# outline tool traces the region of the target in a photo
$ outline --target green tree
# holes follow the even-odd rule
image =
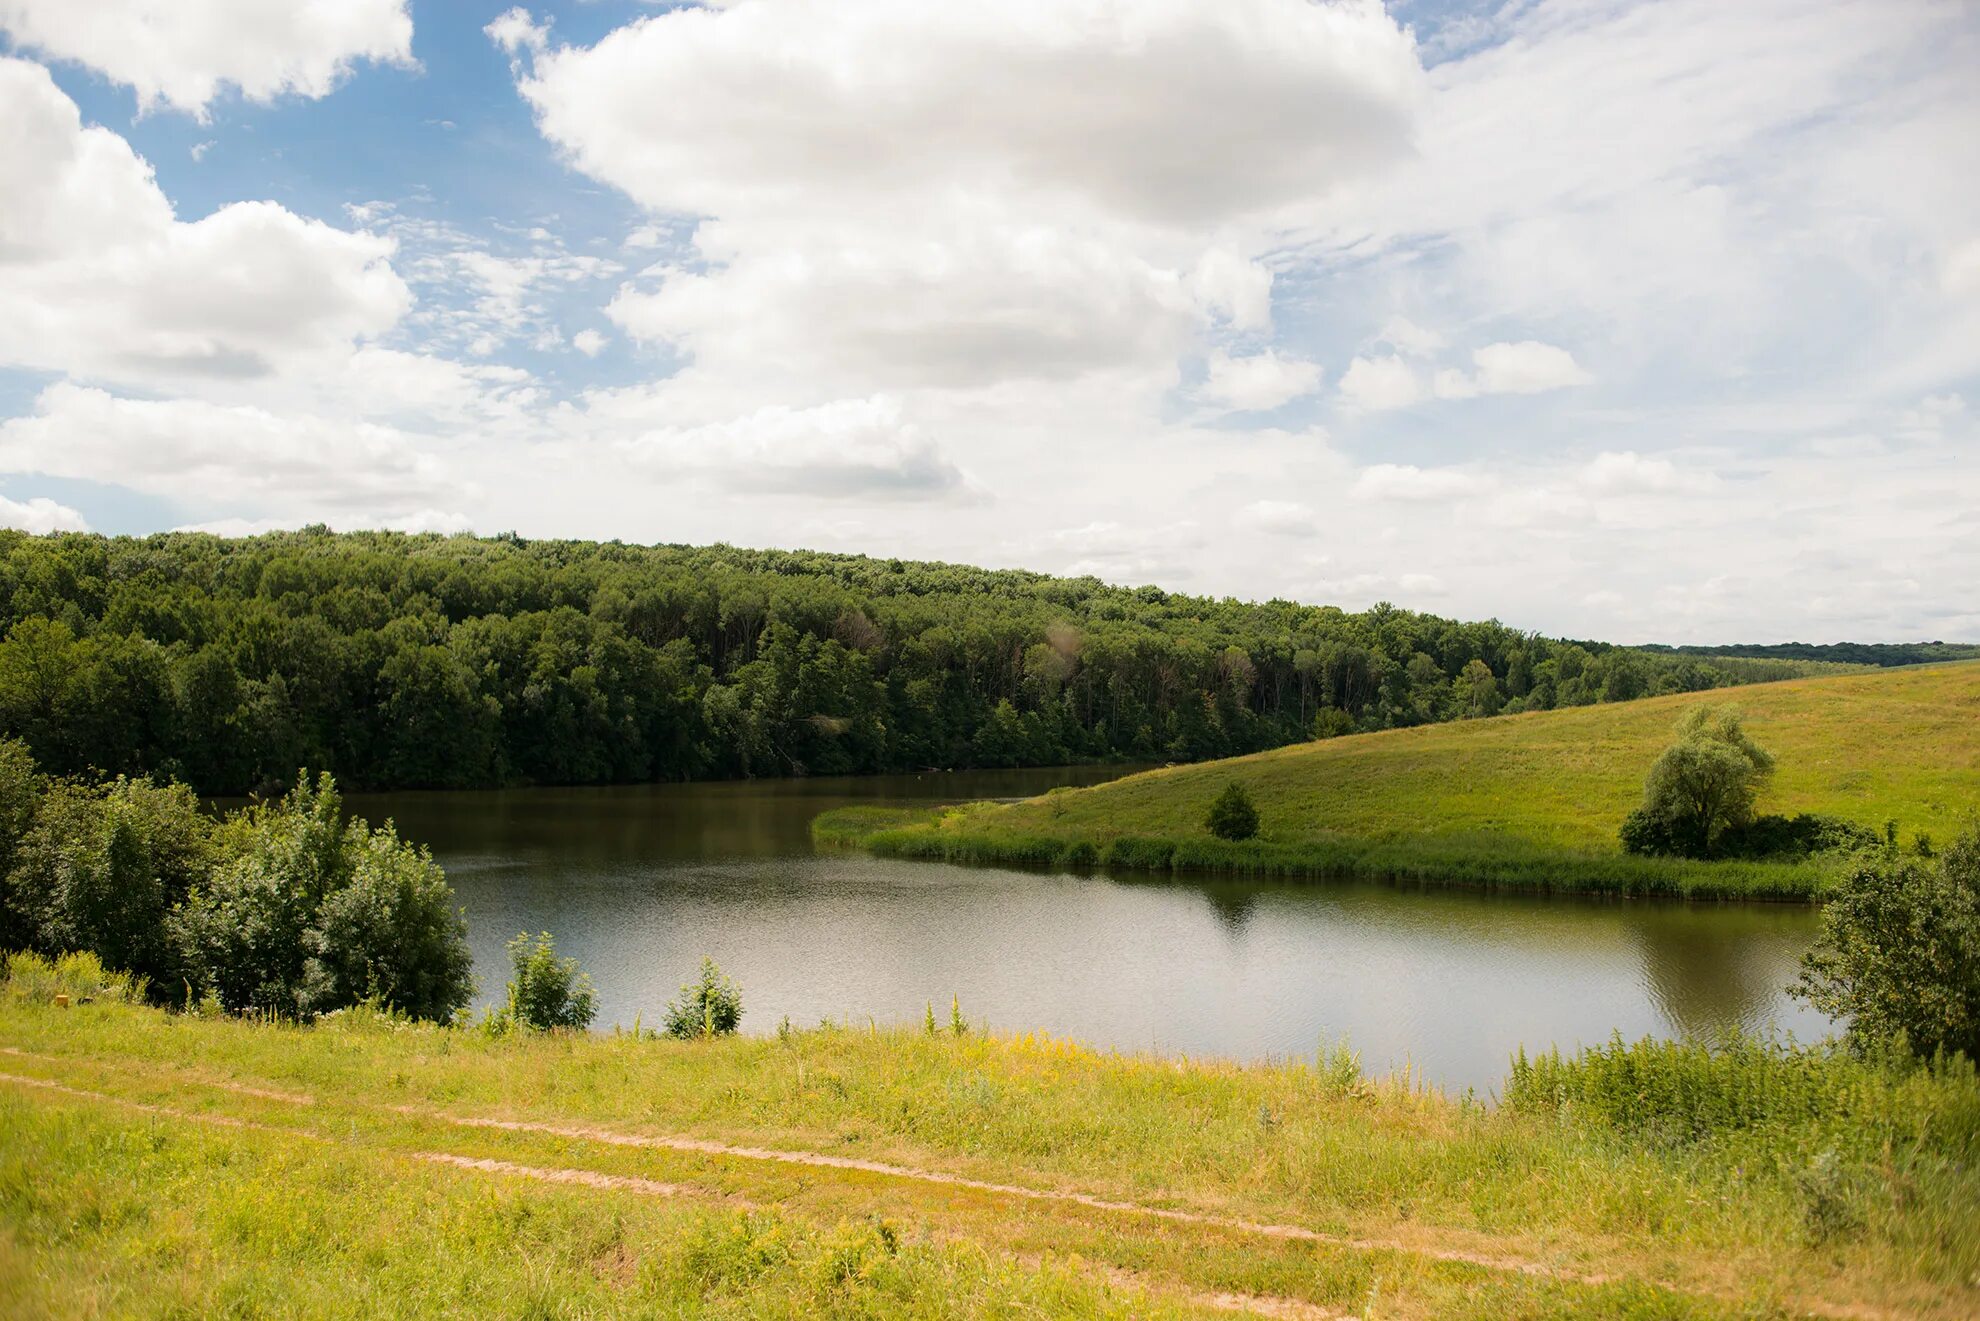
[[[740,988],[723,973],[711,958],[704,957],[697,980],[683,985],[677,999],[665,1009],[664,1030],[671,1037],[687,1040],[733,1034],[737,1031],[743,1010]]]
[[[1901,1040],[1918,1054],[1958,1051],[1980,1061],[1980,826],[1969,829],[1937,858],[1886,859],[1863,866],[1831,896],[1822,915],[1822,933],[1815,948],[1805,956],[1801,976],[1791,991],[1831,1017],[1848,1020],[1850,1040],[1863,1045]]]
[[[1259,814],[1248,792],[1239,783],[1233,782],[1225,787],[1213,802],[1206,817],[1206,827],[1215,837],[1229,841],[1241,841],[1255,837],[1259,829]]]
[[[1677,740],[1659,757],[1646,779],[1642,804],[1623,825],[1622,840],[1628,852],[1668,853],[1701,858],[1712,856],[1722,832],[1751,822],[1753,805],[1774,767],[1773,758],[1745,732],[1739,712],[1733,707],[1694,706],[1676,724]]]

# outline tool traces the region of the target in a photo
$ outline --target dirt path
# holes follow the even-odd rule
[[[658,1149],[820,1168],[841,1169],[1028,1200],[1062,1203],[1092,1209],[1361,1251],[1390,1251],[1489,1269],[1596,1286],[1613,1281],[1614,1276],[1572,1271],[1521,1258],[1478,1253],[1399,1240],[1335,1235],[1300,1226],[1269,1223],[1101,1197],[1095,1194],[993,1182],[960,1175],[824,1153],[741,1146],[682,1136],[628,1134],[600,1128],[462,1116],[438,1110],[401,1105],[399,1113],[465,1127],[535,1133],[622,1146]]]

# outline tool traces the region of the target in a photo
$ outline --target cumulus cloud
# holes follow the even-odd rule
[[[1293,355],[1282,355],[1270,348],[1261,353],[1235,359],[1220,350],[1209,358],[1206,379],[1199,391],[1200,398],[1235,411],[1268,411],[1319,389],[1323,372],[1318,364]]]
[[[922,497],[966,494],[969,481],[914,424],[904,419],[898,400],[877,397],[839,401],[806,410],[774,405],[732,420],[695,426],[652,429],[619,445],[631,461],[662,478],[709,477],[733,489],[834,497],[854,496]]]
[[[1375,357],[1355,356],[1337,384],[1341,401],[1349,410],[1361,412],[1378,412],[1404,408],[1416,403],[1423,395],[1423,384],[1416,370],[1399,355],[1391,354]]]
[[[1473,351],[1474,370],[1470,375],[1452,368],[1438,372],[1434,382],[1435,393],[1442,398],[1465,398],[1481,394],[1536,394],[1592,382],[1593,377],[1581,369],[1567,350],[1533,340],[1490,344]]]
[[[202,116],[227,85],[251,101],[267,102],[285,94],[320,98],[335,88],[357,61],[410,64],[413,27],[406,0],[339,0],[335,3],[275,3],[265,0],[0,0],[0,25],[19,47],[83,64],[136,91],[140,110],[163,105]]]
[[[1016,378],[1061,380],[1092,371],[1171,366],[1205,323],[1260,328],[1270,313],[1257,222],[1381,167],[1402,152],[1422,79],[1411,40],[1376,4],[1314,5],[1301,0],[1236,0],[1211,7],[1182,0],[1027,0],[926,5],[907,0],[850,0],[836,5],[760,0],[752,4],[671,10],[621,27],[590,47],[533,46],[526,17],[507,15],[494,39],[534,55],[518,82],[544,133],[582,171],[619,188],[658,216],[700,216],[695,261],[621,293],[610,315],[631,336],[685,347],[702,367],[779,372],[844,390],[984,386]]]
[[[1653,494],[1678,494],[1710,490],[1716,483],[1713,473],[1685,470],[1666,457],[1642,455],[1632,451],[1600,453],[1577,473],[1577,484],[1589,492],[1600,495]]]
[[[607,337],[595,329],[586,329],[578,332],[571,339],[572,347],[587,357],[597,357],[610,342]]]
[[[78,511],[46,497],[33,497],[21,502],[0,494],[0,527],[22,530],[37,535],[63,531],[82,532],[89,530],[86,521]]]
[[[440,464],[404,433],[389,427],[273,413],[253,407],[223,407],[196,400],[142,400],[119,397],[98,389],[57,382],[40,392],[33,414],[0,422],[0,471],[100,481],[110,477],[132,490],[188,502],[203,502],[224,491],[228,498],[307,509],[410,504],[462,486],[448,480]]]
[[[262,376],[289,362],[349,354],[354,341],[389,328],[409,305],[409,291],[389,265],[390,241],[336,229],[268,202],[233,203],[196,222],[179,222],[146,165],[123,139],[105,129],[83,126],[77,108],[38,64],[0,56],[0,118],[11,126],[0,147],[0,290],[0,363],[147,383],[185,378]]]

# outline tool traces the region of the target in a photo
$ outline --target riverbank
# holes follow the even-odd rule
[[[1528,1066],[1494,1106],[1364,1077],[1345,1052],[1254,1067],[1101,1054],[1059,1040],[839,1027],[689,1044],[603,1035],[499,1038],[350,1011],[311,1027],[189,1017],[116,1001],[114,990],[59,1009],[47,978],[0,996],[0,1307],[15,1316],[276,1310],[301,1315],[601,1315],[658,1311],[950,1316],[989,1310],[1101,1316],[1602,1316],[1971,1315],[1980,1301],[1980,1181],[1972,1161],[1980,1099],[1970,1068],[1889,1076],[1843,1057],[1744,1053],[1715,1063],[1687,1047],[1662,1047]]]
[[[1640,796],[1642,779],[1687,706],[1728,700],[1728,694],[1693,694],[1348,736],[1222,761],[1171,767],[1013,804],[980,803],[940,810],[849,809],[827,813],[813,825],[814,840],[892,856],[961,862],[1299,877],[1334,876],[1554,892],[1791,900],[1818,900],[1848,868],[1847,858],[1818,856],[1790,861],[1698,861],[1625,855],[1615,833]],[[1880,831],[1889,823],[1908,844],[1922,833],[1948,839],[1980,794],[1980,664],[1965,663],[1749,686],[1735,695],[1748,729],[1780,766],[1760,805],[1763,812],[1825,812]],[[1212,797],[1230,782],[1243,785],[1260,809],[1260,837],[1235,844],[1210,837],[1202,822]]]

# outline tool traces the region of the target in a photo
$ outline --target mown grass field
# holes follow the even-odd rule
[[[57,1009],[43,984],[0,996],[0,1314],[11,1316],[964,1316],[1579,1317],[1970,1316],[1980,1309],[1980,1089],[1969,1070],[1894,1082],[1846,1061],[1808,1075],[1830,1110],[1804,1105],[1795,1086],[1720,1087],[1744,1117],[1696,1133],[1658,1121],[1620,1129],[1580,1103],[1491,1106],[1362,1079],[1344,1056],[1247,1067],[1099,1054],[1053,1040],[831,1028],[691,1044],[600,1035],[496,1038],[353,1012],[307,1027],[175,1015],[108,997]],[[1692,1104],[1629,1060],[1603,1093],[1644,1091],[1653,1118]]]
[[[1817,896],[1834,874],[1834,864],[1702,863],[1626,857],[1616,845],[1616,828],[1639,801],[1643,776],[1670,739],[1680,712],[1693,705],[1731,703],[1745,714],[1749,731],[1776,757],[1778,769],[1759,806],[1764,812],[1826,812],[1879,829],[1894,819],[1907,842],[1922,830],[1944,841],[1980,803],[1980,662],[1817,678],[1336,738],[1234,759],[1154,770],[1095,787],[1009,804],[981,804],[922,816],[846,813],[821,820],[818,837],[902,855],[960,860],[1192,867],[1289,873],[1337,872],[1547,888],[1790,897]],[[1202,822],[1212,797],[1231,781],[1244,785],[1260,809],[1258,840],[1230,846],[1210,838]]]

